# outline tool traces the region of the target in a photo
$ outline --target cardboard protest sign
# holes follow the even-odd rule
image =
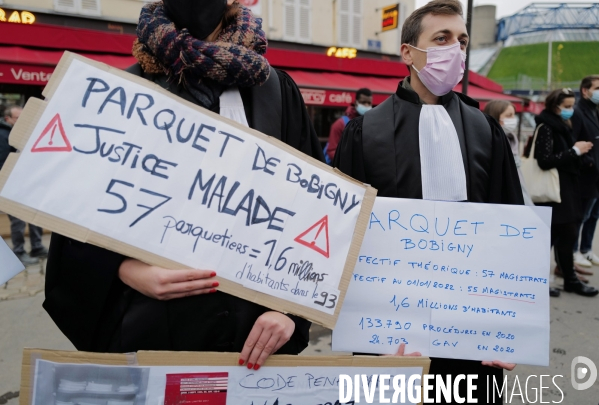
[[[341,174],[279,141],[178,98],[154,83],[68,52],[63,57],[44,93],[48,101],[30,99],[11,135],[11,143],[22,152],[10,156],[1,174],[0,208],[8,213],[61,234],[106,248],[148,263],[168,268],[199,268],[217,271],[223,291],[277,310],[296,314],[328,327],[334,326],[355,263],[376,191]]]
[[[13,252],[8,246],[3,239],[0,238],[0,285],[5,283],[11,279],[26,268],[24,266],[20,261]]]
[[[550,235],[551,209],[542,207],[514,206],[377,198],[346,299],[333,335],[333,350],[373,353],[395,353],[399,344],[406,343],[406,352],[418,351],[427,356],[478,360],[499,360],[517,364],[549,365],[549,303]]]
[[[59,405],[74,403],[119,405],[172,404],[245,405],[296,405],[339,404],[339,375],[363,375],[369,378],[375,375],[403,376],[404,382],[413,376],[418,377],[417,388],[419,392],[422,375],[428,373],[430,362],[428,358],[401,357],[305,356],[271,356],[258,372],[237,365],[238,353],[140,352],[135,355],[93,354],[81,352],[64,352],[26,349],[24,352],[20,401],[21,405],[45,405],[50,397]],[[370,403],[379,403],[381,385],[374,382],[373,399]],[[393,386],[388,385],[384,397],[390,400],[393,394]],[[403,384],[402,389],[407,389],[407,384]],[[366,399],[361,395],[361,403]]]

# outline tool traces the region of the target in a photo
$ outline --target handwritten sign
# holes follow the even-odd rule
[[[373,403],[380,403],[380,383],[372,375],[402,376],[399,389],[407,389],[407,381],[413,376],[419,380],[412,390],[419,390],[422,375],[428,372],[430,360],[426,358],[386,358],[376,357],[356,358],[349,356],[317,357],[291,356],[273,356],[258,372],[233,364],[239,356],[234,354],[200,353],[164,353],[141,352],[136,355],[138,366],[117,365],[122,359],[108,359],[112,355],[94,354],[95,359],[85,359],[86,354],[34,351],[38,356],[23,361],[32,361],[33,372],[24,375],[23,385],[33,387],[31,405],[42,405],[47,403],[47,398],[54,398],[61,403],[77,402],[94,403],[91,399],[105,398],[121,405],[125,402],[132,405],[158,404],[265,405],[310,405],[339,404],[339,385],[340,375],[363,376],[372,389]],[[386,392],[382,395],[389,401],[394,394],[394,388],[387,379]],[[192,357],[194,361],[177,361],[184,356]],[[31,390],[24,390],[23,395],[28,396]],[[367,399],[361,394],[361,404]],[[407,403],[413,403],[406,394]]]
[[[22,264],[13,252],[8,246],[2,238],[0,238],[0,285],[4,284],[15,276],[23,270],[25,269],[24,265]]]
[[[400,343],[405,343],[407,352],[418,351],[428,356],[478,360],[493,360],[536,365],[549,365],[549,308],[550,230],[551,210],[547,208],[377,198],[370,222],[342,311],[333,334],[333,350],[375,353],[395,353]]]
[[[66,52],[45,92],[49,102],[31,99],[10,137],[21,153],[10,157],[5,171],[0,203],[3,210],[62,234],[98,245],[147,262],[169,268],[189,267],[215,270],[221,278],[221,290],[281,311],[292,312],[329,327],[333,326],[347,287],[374,199],[375,190],[336,173],[326,165],[308,157],[279,141],[184,101],[148,81]]]

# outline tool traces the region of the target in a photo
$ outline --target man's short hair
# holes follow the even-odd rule
[[[6,118],[12,118],[13,110],[17,109],[21,109],[23,108],[19,106],[14,104],[10,104],[5,107],[3,117]]]
[[[580,92],[582,96],[582,91],[583,89],[587,89],[587,90],[591,88],[594,81],[599,80],[599,75],[591,75],[582,79],[580,87]]]
[[[401,35],[401,40],[402,44],[409,44],[413,46],[417,46],[419,37],[422,33],[422,21],[425,16],[429,14],[436,15],[458,15],[463,18],[463,9],[459,0],[433,0],[424,6],[414,11],[404,22]]]
[[[356,91],[356,100],[358,100],[362,94],[368,97],[372,97],[372,92],[370,89],[366,88],[362,88]]]

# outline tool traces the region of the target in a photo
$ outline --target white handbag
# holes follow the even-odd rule
[[[560,187],[558,170],[555,168],[548,170],[544,170],[540,168],[537,161],[534,157],[536,140],[541,124],[537,128],[534,134],[531,150],[528,158],[522,157],[521,170],[526,184],[526,188],[531,198],[534,203],[561,203]]]

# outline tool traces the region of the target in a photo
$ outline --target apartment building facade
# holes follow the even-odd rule
[[[327,47],[345,47],[391,55],[399,55],[401,24],[414,9],[416,0],[238,0],[263,18],[263,26],[270,40]],[[97,29],[103,25],[107,31],[124,32],[131,32],[138,18],[140,9],[147,0],[0,0],[0,7],[9,11],[8,19],[13,11],[27,11],[33,14],[39,22],[46,23],[64,18],[62,25],[75,25],[77,19]],[[382,22],[383,8],[397,6],[398,27],[382,32]]]
[[[406,17],[414,10],[416,0],[237,0],[250,8],[263,19],[263,27],[269,39],[269,49],[266,55],[272,65],[287,71],[301,90],[318,133],[324,141],[327,137],[330,126],[354,100],[355,91],[364,86],[373,90],[375,104],[379,103],[395,92],[399,81],[410,73],[399,57],[401,28]],[[136,63],[131,54],[139,12],[146,0],[0,0],[0,94],[21,94],[21,103],[30,96],[40,96],[64,50],[69,50],[122,69]],[[486,88],[494,91],[480,97],[496,98],[502,88],[475,76]]]

